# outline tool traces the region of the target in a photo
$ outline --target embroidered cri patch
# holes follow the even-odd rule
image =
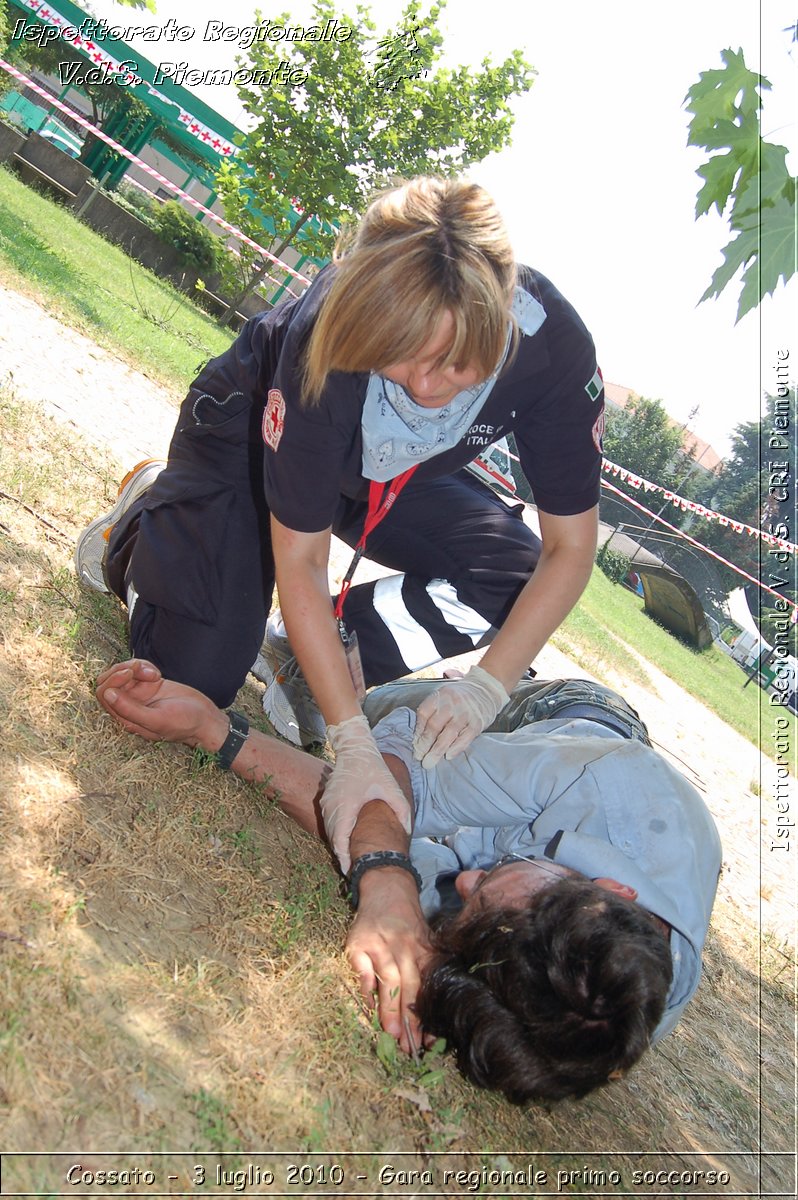
[[[262,430],[265,443],[275,451],[277,450],[284,431],[286,406],[283,396],[279,389],[270,389],[268,393],[267,404],[264,412]]]
[[[592,428],[592,435],[595,446],[599,453],[603,455],[603,437],[605,429],[605,411],[603,407]]]

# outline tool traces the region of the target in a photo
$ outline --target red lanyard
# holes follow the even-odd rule
[[[357,566],[365,550],[367,538],[387,514],[418,466],[414,465],[388,483],[370,482],[368,509],[364,524],[363,532],[355,548],[355,553],[344,578],[335,608],[335,618],[341,621],[344,602],[352,581]]]

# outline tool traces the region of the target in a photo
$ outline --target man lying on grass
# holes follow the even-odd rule
[[[649,1046],[673,1028],[695,989],[720,866],[720,842],[711,816],[695,789],[652,748],[636,712],[610,690],[584,681],[522,682],[495,723],[458,757],[427,770],[413,758],[414,709],[441,681],[410,681],[376,688],[364,704],[381,753],[414,810],[415,825],[409,837],[388,805],[376,799],[362,809],[351,838],[350,892],[357,912],[345,948],[367,999],[376,992],[381,1024],[408,1052],[431,1036],[444,1036],[462,1071],[478,1085],[501,1090],[511,1101],[578,1096],[623,1075]],[[284,811],[308,832],[324,837],[320,806],[328,766],[317,759],[252,729],[240,715],[225,713],[194,689],[164,679],[152,664],[136,659],[107,669],[98,681],[98,700],[126,730],[146,738],[199,746],[247,781],[272,781]]]

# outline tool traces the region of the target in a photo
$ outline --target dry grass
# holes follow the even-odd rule
[[[0,1142],[6,1151],[86,1151],[84,1158],[123,1147],[144,1161],[152,1153],[274,1150],[366,1152],[358,1166],[373,1173],[385,1162],[440,1170],[440,1152],[458,1153],[474,1168],[502,1163],[501,1153],[518,1152],[553,1176],[559,1166],[631,1170],[629,1153],[655,1152],[639,1165],[671,1168],[727,1164],[737,1195],[793,1191],[779,1159],[766,1160],[761,1178],[756,1160],[723,1154],[791,1148],[794,1111],[790,951],[765,942],[760,973],[758,932],[725,890],[716,912],[701,990],[681,1028],[627,1080],[582,1102],[520,1111],[465,1084],[447,1061],[441,1082],[424,1088],[413,1063],[382,1063],[375,1053],[375,1032],[358,1005],[340,950],[349,915],[324,849],[284,818],[269,793],[221,776],[180,747],[146,745],[116,730],[93,701],[93,680],[103,665],[124,654],[124,625],[115,601],[80,591],[69,564],[76,535],[113,493],[119,466],[8,394],[2,400],[1,490],[13,499],[0,499],[0,701],[2,745],[0,831],[0,962],[2,1069],[0,1080]],[[3,1187],[55,1194],[45,1160],[21,1159],[8,1165]],[[263,719],[254,685],[239,700],[255,724]],[[562,1190],[595,1194],[606,1189],[577,1179]],[[699,1189],[663,1186],[655,1194],[686,1194]],[[417,1190],[463,1190],[453,1184]]]

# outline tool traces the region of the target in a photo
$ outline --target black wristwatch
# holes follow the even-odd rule
[[[383,867],[398,867],[405,870],[412,875],[420,892],[422,887],[422,878],[408,856],[400,852],[387,850],[366,853],[355,860],[351,867],[349,875],[350,897],[353,908],[357,909],[359,902],[359,886],[361,877],[366,871]]]
[[[232,709],[226,711],[229,719],[229,731],[224,742],[216,754],[216,760],[220,769],[229,770],[232,764],[248,737],[249,733],[249,723],[246,717]]]

